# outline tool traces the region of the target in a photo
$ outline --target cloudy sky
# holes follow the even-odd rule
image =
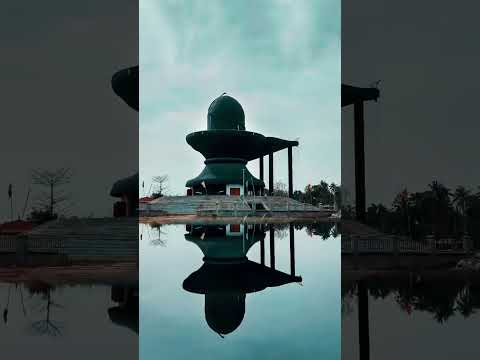
[[[184,138],[188,133],[206,128],[206,116],[209,103],[224,92],[236,98],[244,107],[247,129],[267,135],[300,141],[300,147],[294,151],[294,188],[299,189],[310,183],[340,181],[340,1],[332,0],[298,1],[164,1],[140,0],[140,126],[140,176],[147,192],[153,175],[168,174],[168,194],[185,194],[185,181],[198,175],[203,168],[203,156],[189,147]],[[287,183],[287,154],[285,150],[275,156],[275,179]],[[253,174],[258,175],[258,160],[248,164]]]
[[[478,19],[479,3],[463,0],[455,3],[443,2],[434,7],[428,2],[409,1],[387,3],[381,0],[368,0],[360,2],[353,0],[343,0],[342,5],[342,81],[356,86],[366,86],[375,80],[381,80],[380,87],[381,95],[378,103],[372,102],[365,105],[365,136],[367,204],[381,202],[390,205],[395,195],[405,187],[412,191],[424,191],[432,180],[437,180],[452,188],[462,184],[476,191],[479,184],[480,170],[478,166],[478,136],[480,129],[478,118],[478,95],[480,91],[480,82],[478,78],[478,64],[480,60],[480,44],[475,37],[480,31]],[[342,108],[342,184],[350,190],[350,201],[354,195],[353,108]]]
[[[71,206],[66,215],[89,216],[111,216],[114,199],[109,194],[113,183],[120,178],[130,175],[138,170],[138,115],[113,93],[110,82],[113,73],[121,69],[138,63],[138,6],[134,0],[85,1],[74,3],[57,0],[43,2],[7,1],[2,8],[0,26],[2,37],[2,54],[0,61],[2,72],[2,84],[0,91],[2,118],[0,125],[0,160],[3,166],[0,172],[0,222],[10,219],[10,202],[7,195],[8,184],[13,184],[14,191],[13,208],[14,219],[22,214],[29,187],[31,191],[25,215],[43,189],[31,184],[30,171],[36,168],[52,170],[62,167],[70,167],[74,174],[71,183],[61,190],[71,194]]]

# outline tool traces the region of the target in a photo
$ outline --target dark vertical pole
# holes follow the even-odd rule
[[[53,216],[54,209],[53,206],[54,206],[53,203],[54,203],[53,196],[53,185],[51,182],[50,187],[50,214],[52,218]]]
[[[292,155],[292,148],[290,145],[288,148],[288,194],[289,198],[292,198],[293,196],[293,174]]]
[[[273,195],[274,183],[273,185],[274,180],[273,175],[273,153],[269,153],[269,195],[271,196]]]
[[[289,228],[290,242],[290,260],[291,276],[295,276],[295,247],[294,240],[295,242],[294,235],[294,228],[293,224],[290,224]]]
[[[368,290],[364,279],[357,282],[358,292],[358,312],[359,334],[359,340],[360,360],[369,360],[370,356],[369,337],[369,324],[368,301]]]
[[[259,159],[259,170],[260,180],[264,181],[264,158],[262,155]]]
[[[356,219],[361,222],[365,222],[365,205],[366,201],[365,190],[365,165],[364,142],[364,116],[363,101],[357,101],[354,105],[354,132],[355,154],[355,183],[356,193],[355,197],[356,207]]]
[[[265,265],[265,241],[266,240],[262,239],[260,241],[260,254],[261,264],[264,265]]]
[[[263,181],[264,181],[264,156],[262,155],[259,159],[259,166],[260,180]],[[260,195],[264,195],[261,193],[260,191]]]
[[[273,269],[275,269],[275,253],[274,234],[274,229],[272,226],[270,229],[270,267]]]

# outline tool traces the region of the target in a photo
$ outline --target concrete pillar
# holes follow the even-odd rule
[[[294,235],[294,228],[293,224],[290,224],[289,228],[290,244],[290,270],[291,276],[295,276],[295,247],[294,240],[295,242]]]
[[[269,191],[269,195],[271,196],[273,195],[274,185],[273,166],[273,153],[269,153]]]
[[[358,319],[359,329],[358,333],[359,335],[359,344],[360,360],[370,360],[369,335],[369,320],[368,297],[368,289],[365,280],[359,280],[357,284],[358,294]]]
[[[260,256],[261,264],[264,265],[265,265],[265,241],[266,240],[262,239],[260,241]]]
[[[365,164],[364,141],[364,112],[363,101],[357,101],[354,105],[354,137],[355,159],[355,187],[356,191],[355,195],[356,213],[356,219],[361,222],[365,222],[366,212],[366,203],[365,180]]]
[[[270,267],[273,269],[275,269],[275,253],[274,234],[274,228],[272,227],[271,226],[269,234],[270,236]]]
[[[292,198],[293,196],[293,174],[292,155],[292,148],[290,145],[288,148],[288,194],[289,198]]]
[[[259,170],[260,180],[263,181],[264,181],[264,156],[262,155],[259,159]],[[263,192],[261,188],[260,191],[260,195],[263,195]]]
[[[259,159],[259,174],[260,180],[264,181],[264,156],[261,156]]]

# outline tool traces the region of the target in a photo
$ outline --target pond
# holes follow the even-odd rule
[[[464,359],[480,358],[480,350],[478,346],[478,330],[480,326],[480,284],[476,278],[468,279],[450,278],[446,275],[428,279],[418,274],[411,272],[394,278],[343,282],[342,287],[342,359],[348,360],[389,359],[433,359],[437,360]]]
[[[146,225],[140,226],[140,359],[146,359],[258,359],[340,359],[340,321],[341,317],[340,288],[340,237],[336,235],[334,224],[312,225],[225,224],[221,225],[165,225],[153,227]]]
[[[138,291],[133,288],[113,285],[72,285],[54,286],[42,281],[35,280],[27,283],[0,283],[0,304],[3,317],[0,324],[0,338],[2,339],[1,354],[2,359],[21,359],[36,358],[84,360],[89,359],[138,359]]]

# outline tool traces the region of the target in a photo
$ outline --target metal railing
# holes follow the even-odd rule
[[[417,254],[440,253],[459,254],[468,253],[473,250],[470,239],[453,241],[453,239],[440,239],[436,240],[430,237],[420,240],[415,240],[403,237],[393,235],[380,237],[364,235],[342,235],[341,244],[341,249],[342,253],[350,253],[357,254],[361,253],[370,254]]]

